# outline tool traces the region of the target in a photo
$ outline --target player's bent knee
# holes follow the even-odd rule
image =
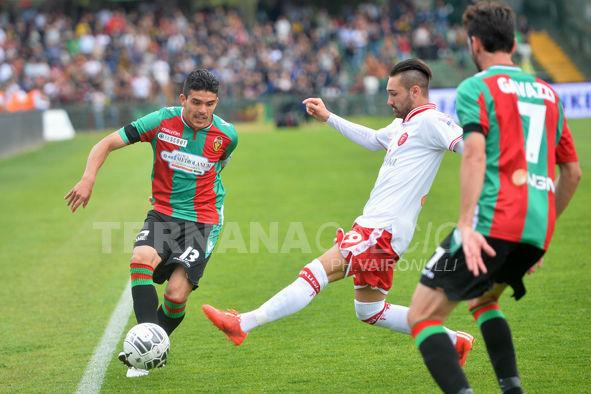
[[[160,258],[158,254],[155,249],[147,246],[142,246],[134,248],[130,262],[132,264],[138,264],[147,265],[153,268],[160,262]]]
[[[374,324],[381,317],[384,312],[386,305],[385,300],[374,302],[363,302],[354,300],[356,316],[361,321],[368,324]]]
[[[186,302],[189,296],[193,289],[193,285],[188,279],[186,273],[183,268],[179,267],[171,276],[166,287],[165,292],[166,296],[169,298],[182,303]]]
[[[169,283],[165,291],[166,297],[178,303],[184,303],[187,301],[190,290],[186,287],[188,286],[172,285]]]
[[[340,251],[336,245],[328,250],[321,256],[316,260],[320,261],[328,277],[331,282],[340,279],[344,278],[345,269],[347,262],[342,255]]]

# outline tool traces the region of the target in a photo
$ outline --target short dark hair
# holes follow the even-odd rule
[[[513,10],[507,5],[498,1],[481,1],[468,7],[463,14],[463,23],[469,37],[475,36],[479,38],[483,45],[485,50],[492,53],[499,51],[510,53],[514,46],[515,34],[515,15]]]
[[[217,78],[209,71],[205,69],[195,69],[187,76],[184,82],[182,92],[185,96],[189,95],[191,90],[198,91],[208,91],[217,94],[219,87],[219,82]]]
[[[428,94],[429,83],[432,77],[432,73],[428,65],[421,60],[416,58],[412,58],[399,62],[393,66],[390,72],[390,77],[401,74],[400,80],[402,84],[406,89],[410,89],[412,86],[417,85],[422,89],[425,96],[429,95]]]

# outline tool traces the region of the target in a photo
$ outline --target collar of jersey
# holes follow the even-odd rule
[[[491,66],[487,69],[496,69],[498,68],[503,69],[520,70],[521,68],[517,66],[503,65],[495,65]]]
[[[193,131],[199,131],[203,130],[205,131],[209,131],[213,124],[213,118],[212,116],[212,121],[209,125],[204,128],[198,130],[194,130],[185,122],[183,114],[184,110],[185,109],[181,107],[181,121],[183,122],[184,126]]]
[[[409,121],[415,116],[429,109],[436,109],[436,105],[433,103],[427,103],[429,104],[422,105],[415,108],[409,112],[405,118],[404,117],[403,123],[405,123]]]

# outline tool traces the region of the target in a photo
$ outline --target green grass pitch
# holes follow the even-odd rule
[[[377,174],[384,153],[365,151],[324,126],[309,124],[299,132],[243,133],[234,158],[222,175],[228,192],[225,208],[226,228],[198,289],[189,300],[186,320],[172,337],[169,365],[141,379],[125,379],[124,369],[113,357],[101,388],[105,392],[290,392],[294,391],[438,393],[410,337],[360,323],[354,315],[352,282],[349,278],[328,287],[307,309],[293,316],[253,331],[243,345],[236,349],[200,313],[202,303],[243,311],[255,308],[295,278],[300,268],[331,244],[336,224],[347,228],[362,209]],[[89,207],[71,215],[62,198],[81,175],[89,149],[104,133],[79,134],[74,140],[46,145],[42,149],[0,161],[1,246],[0,251],[0,392],[74,392],[128,279],[128,264],[133,238],[149,207],[151,150],[146,143],[114,152],[100,172]],[[591,120],[570,121],[584,173],[577,195],[560,221],[541,271],[527,278],[528,295],[518,303],[505,295],[500,303],[511,324],[524,388],[531,393],[589,393],[591,389],[591,292],[590,288],[591,194]],[[421,215],[413,243],[397,270],[389,302],[407,305],[420,274],[419,269],[458,216],[458,158],[451,154],[446,156]],[[467,376],[478,393],[499,392],[483,341],[465,306],[459,306],[447,326],[472,332],[478,339],[466,365]],[[110,250],[98,227],[113,226]],[[388,123],[386,119],[362,119],[374,128]],[[136,323],[131,316],[127,328]],[[271,241],[258,236],[262,231]]]

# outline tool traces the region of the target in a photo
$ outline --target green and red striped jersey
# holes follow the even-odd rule
[[[225,192],[220,175],[221,170],[237,145],[237,134],[233,125],[214,115],[212,123],[206,128],[195,131],[184,122],[182,107],[166,107],[142,117],[120,129],[119,134],[125,143],[130,144],[140,141],[151,143],[153,151],[152,192],[155,211],[181,219],[210,224],[223,224],[223,207]]]
[[[486,171],[482,190],[478,203],[475,218],[475,229],[484,235],[505,240],[530,244],[546,250],[553,234],[555,219],[555,166],[559,163],[579,161],[558,94],[545,82],[513,66],[493,66],[463,81],[457,89],[456,110],[465,134],[476,131],[482,132],[486,138]]]

